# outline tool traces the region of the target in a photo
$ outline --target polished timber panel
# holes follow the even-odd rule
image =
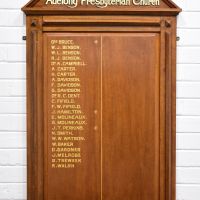
[[[164,176],[160,170],[160,159],[164,160],[160,154],[161,141],[160,137],[165,133],[160,131],[159,119],[160,105],[160,89],[159,74],[160,70],[159,53],[159,34],[153,33],[114,33],[94,34],[46,33],[44,37],[44,55],[46,59],[44,63],[46,88],[45,93],[45,173],[44,181],[45,185],[45,198],[49,200],[59,199],[82,200],[105,200],[138,199],[147,200],[159,200],[159,188]]]

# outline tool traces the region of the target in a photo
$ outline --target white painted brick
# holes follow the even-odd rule
[[[200,82],[177,82],[177,97],[180,98],[200,98]]]
[[[11,1],[5,0],[1,0],[0,9],[4,8],[8,9],[9,8],[20,8],[25,5],[28,1],[26,0],[9,0]]]
[[[177,148],[178,150],[183,149],[181,150],[185,150],[189,149],[187,150],[193,149],[193,150],[197,149],[200,150],[200,133],[178,133],[177,136]]]
[[[23,80],[0,80],[0,96],[14,96],[12,97],[19,96],[25,96],[26,92],[26,82]]]
[[[2,45],[1,43],[0,48],[1,50],[2,48],[2,52],[0,52],[0,61],[3,61],[8,62],[6,61],[13,62],[24,62],[26,59],[26,50],[25,45],[4,45],[6,44]]]
[[[0,61],[5,61],[6,59],[6,52],[5,47],[1,46],[0,49]]]
[[[189,46],[200,46],[200,41],[199,37],[200,33],[200,29],[178,29],[177,34],[180,38],[180,40],[176,43],[180,46],[184,45]]]
[[[24,183],[0,183],[0,200],[25,200],[27,197],[27,193],[26,184]]]
[[[13,10],[3,9],[1,10],[0,11],[0,26],[14,26],[12,27],[24,26],[25,22],[24,21],[24,16],[22,12],[23,11],[17,10]]]
[[[177,185],[177,200],[199,200],[200,194],[200,185]]]
[[[188,184],[192,184],[196,183],[194,184],[200,183],[200,168],[194,167],[177,167],[177,183],[180,184],[180,183],[183,184],[183,183]]]
[[[0,148],[0,166],[15,166],[17,165],[22,166],[26,165],[26,150],[22,149],[5,149],[1,150]]]
[[[177,61],[179,64],[183,64],[187,63],[191,64],[194,63],[198,63],[199,65],[200,61],[200,47],[178,47],[177,50]]]
[[[186,10],[186,4],[187,0],[173,0],[174,3],[182,9]],[[195,0],[191,0],[189,1],[193,1]]]
[[[198,133],[199,132],[200,134],[200,117],[192,117],[184,116],[186,117],[180,116],[178,116],[177,119],[177,132],[181,132],[185,133],[194,132]]]
[[[0,79],[25,79],[26,77],[26,67],[25,63],[0,63]]]
[[[17,131],[26,131],[26,116],[22,114],[18,115],[17,114],[13,115],[8,115],[10,114],[5,115],[1,114],[0,117],[0,131],[8,131],[12,132]]]
[[[177,67],[177,80],[184,81],[200,81],[200,64],[178,64]]]
[[[174,4],[175,3],[185,11],[199,11],[200,9],[200,5],[199,0],[174,0]]]
[[[0,166],[0,184],[1,182],[4,183],[25,183],[26,181],[26,167],[22,166],[12,166],[10,167]]]
[[[4,61],[15,62],[24,62],[26,59],[26,49],[25,45],[4,45],[0,45],[0,49],[1,47],[2,46],[3,48],[4,50],[5,48],[6,56]]]
[[[178,28],[200,28],[200,24],[199,22],[200,16],[200,12],[183,12],[179,15],[178,20]]]
[[[199,115],[200,117],[200,99],[178,99],[177,102],[177,115],[180,116],[195,115]]]
[[[0,132],[0,149],[19,148],[26,148],[26,133],[24,132]]]
[[[12,61],[12,62],[14,61],[21,62],[26,60],[26,49],[25,45],[9,45],[11,46],[7,46],[6,51],[7,51],[6,60],[7,61]]]
[[[0,114],[21,114],[19,113],[25,114],[26,112],[26,101],[24,97],[0,97]]]
[[[177,166],[182,167],[192,167],[190,166],[196,167],[200,167],[200,149],[199,151],[195,151],[179,150],[177,152]]]
[[[21,44],[22,42],[24,45],[25,41],[21,39],[23,38],[22,37],[26,35],[26,31],[24,27],[0,27],[0,35],[1,35],[0,39],[0,43],[6,43],[10,44],[15,43],[15,44],[17,43]]]

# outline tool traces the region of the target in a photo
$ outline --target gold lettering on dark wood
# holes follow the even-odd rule
[[[46,0],[46,4],[55,5],[64,5],[70,8],[74,8],[78,6],[78,5],[85,6],[83,5],[90,6],[94,6],[98,8],[104,8],[110,6],[129,6],[133,5],[138,6],[159,6],[160,4],[160,0],[80,0],[80,2],[77,1],[79,0]]]
[[[86,64],[81,57],[81,47],[72,40],[55,39],[50,41],[50,46],[51,50],[50,52],[51,76],[50,80],[51,90],[51,139],[51,168],[75,168],[77,165],[82,163],[82,150],[80,147],[80,143],[85,141],[85,137],[80,135],[83,130],[84,131],[85,127],[87,124],[87,119],[79,104],[79,100],[81,97],[81,80],[79,76],[80,71]]]

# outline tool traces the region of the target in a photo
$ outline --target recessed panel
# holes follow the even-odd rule
[[[49,33],[44,35],[44,51],[45,97],[45,166],[45,174],[44,179],[46,200],[94,200],[159,200],[160,176],[160,115],[160,83],[159,34],[153,33],[85,33],[76,34],[64,33]]]
[[[45,116],[46,123],[45,130],[45,198],[49,200],[81,200],[85,199],[95,200],[99,198],[100,194],[100,143],[101,145],[99,123],[100,125],[100,77],[101,53],[100,49],[101,41],[100,36],[84,35],[56,34],[45,34],[44,48],[45,58],[45,82],[47,86],[45,89],[45,105],[46,109]]]
[[[129,34],[107,35],[103,36],[103,45],[102,49],[103,65],[103,93],[102,97],[103,115],[103,123],[102,133],[103,143],[102,147],[103,157],[103,200],[120,200],[124,199],[129,200],[159,200],[160,169],[159,166],[160,153],[159,112],[159,89],[160,85],[159,80],[159,34],[145,33],[140,34]]]

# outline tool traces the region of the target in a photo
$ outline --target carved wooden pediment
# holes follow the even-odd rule
[[[120,14],[128,14],[135,15],[143,13],[147,15],[177,15],[181,10],[177,5],[170,0],[100,0],[102,1],[96,0],[32,0],[21,9],[27,14],[74,14],[78,13],[79,14],[84,13],[93,14],[91,13],[100,14],[108,14],[113,13]]]

